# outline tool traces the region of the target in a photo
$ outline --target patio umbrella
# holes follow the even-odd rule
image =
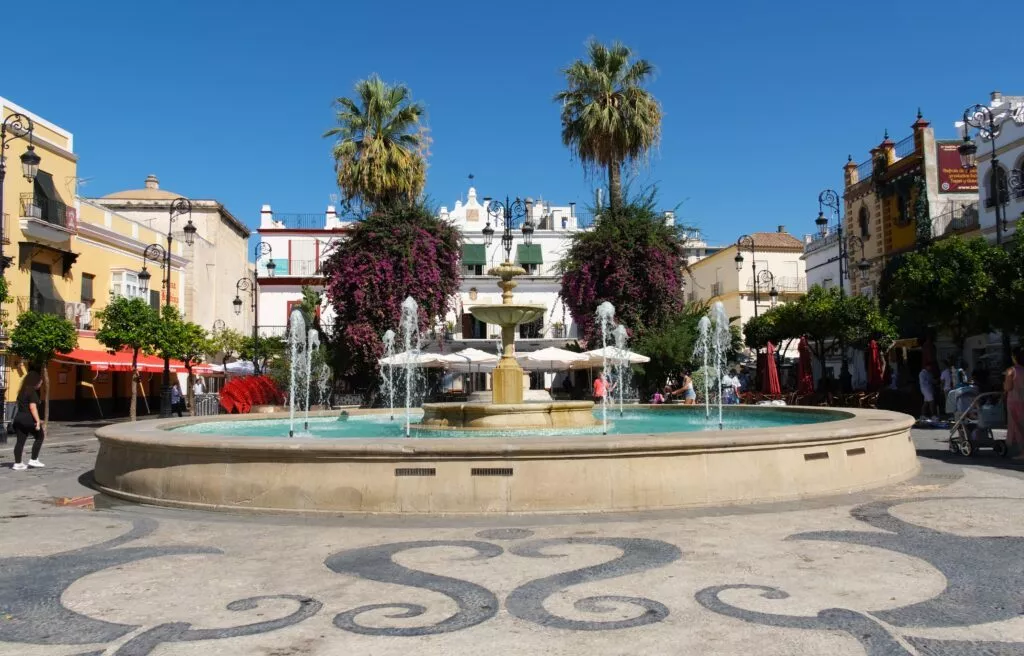
[[[526,370],[557,371],[570,369],[574,364],[588,362],[590,358],[585,354],[552,347],[548,347],[537,351],[517,354],[516,358],[522,368]]]
[[[768,394],[775,395],[781,394],[781,390],[775,357],[775,346],[769,341],[767,344],[765,359],[765,371],[763,381],[763,392]]]
[[[442,356],[438,354],[418,352],[416,351],[406,351],[379,360],[380,366],[388,366],[403,367],[407,366],[422,367],[442,367],[445,363]]]
[[[884,365],[877,341],[871,339],[867,353],[868,359],[868,390],[873,391],[878,390],[883,385]]]
[[[620,351],[614,346],[606,346],[606,347],[585,352],[584,355],[589,359],[585,363],[581,361],[578,365],[573,365],[578,368],[581,365],[587,367],[595,367],[602,366],[604,361],[615,362],[624,357],[630,364],[640,364],[650,362],[650,358],[646,356],[627,350]]]
[[[484,368],[492,368],[498,363],[498,357],[496,354],[487,352],[474,348],[467,348],[460,351],[441,356],[440,359],[452,369],[456,371],[478,371]]]
[[[801,394],[812,394],[814,391],[814,386],[812,360],[811,350],[808,342],[806,336],[801,336],[798,346],[799,360],[798,358],[797,376],[798,382],[797,391]]]

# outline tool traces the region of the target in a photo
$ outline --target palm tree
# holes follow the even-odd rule
[[[563,104],[561,116],[563,144],[573,149],[585,166],[607,170],[609,187],[609,203],[613,210],[622,204],[621,166],[643,157],[660,139],[661,109],[655,98],[641,86],[653,75],[653,65],[644,59],[631,61],[632,53],[628,47],[616,41],[609,48],[593,39],[587,43],[589,62],[579,59],[563,71],[568,87],[554,98]]]
[[[324,137],[337,137],[333,152],[338,183],[347,204],[355,199],[372,208],[378,208],[398,202],[413,202],[425,187],[426,149],[429,143],[425,127],[419,123],[425,112],[424,105],[412,101],[410,89],[403,84],[389,85],[375,75],[356,83],[354,98],[340,97],[335,100],[337,126],[325,132]]]

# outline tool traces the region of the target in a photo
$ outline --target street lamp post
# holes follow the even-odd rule
[[[525,244],[531,245],[534,231],[531,217],[534,200],[528,197],[524,200],[517,198],[510,202],[507,196],[504,203],[486,196],[483,200],[488,216],[488,221],[482,232],[486,246],[491,245],[495,232],[491,224],[492,218],[496,227],[501,222],[503,229],[501,240],[502,246],[505,252],[505,262],[510,263],[513,240],[512,231],[514,223],[518,220],[522,221],[521,230]]]
[[[771,307],[775,308],[779,296],[779,292],[777,288],[774,274],[769,269],[763,269],[757,276],[755,283],[755,291],[759,285],[764,285],[769,287],[768,295],[769,295]]]
[[[160,261],[163,270],[164,308],[171,308],[171,257],[173,241],[173,224],[178,217],[188,214],[189,218],[183,230],[185,244],[190,247],[194,244],[194,240],[197,230],[191,219],[191,203],[188,198],[179,197],[171,202],[169,209],[169,221],[165,247],[155,242],[146,247],[143,254],[143,267],[139,274],[140,288],[144,296],[148,295],[150,275],[146,266],[146,260]],[[172,412],[171,401],[170,360],[169,354],[164,353],[161,395],[160,418],[169,418]]]
[[[741,251],[745,248],[751,253],[752,277],[754,283],[753,287],[754,309],[754,316],[758,317],[759,309],[758,311],[759,296],[757,283],[758,277],[756,262],[756,247],[754,238],[750,235],[742,235],[736,242],[737,253],[734,259],[736,266],[738,272],[742,271],[744,259]]]
[[[0,278],[13,263],[13,258],[4,254],[4,243],[7,238],[5,216],[3,212],[4,181],[6,173],[5,151],[10,147],[10,142],[19,137],[26,139],[28,143],[27,149],[20,157],[24,177],[31,183],[37,174],[41,158],[35,151],[33,143],[34,125],[30,118],[20,113],[12,113],[0,123]],[[5,409],[7,388],[6,333],[0,325],[0,409]],[[6,421],[0,421],[0,442],[6,442]],[[0,316],[2,316],[2,299],[0,299]]]
[[[1007,187],[1008,181],[1004,179],[997,155],[997,146],[996,141],[1001,131],[1001,122],[988,106],[977,104],[965,109],[963,116],[963,142],[958,148],[962,167],[969,170],[977,167],[977,147],[969,135],[969,128],[977,128],[982,138],[988,138],[991,146],[991,166],[992,174],[991,196],[996,216],[996,243],[1001,245],[1006,224],[1006,214],[1005,202],[1010,189],[1006,189],[1005,196],[1003,187]]]
[[[849,243],[843,238],[843,221],[841,211],[840,196],[835,190],[827,189],[818,194],[819,214],[815,221],[821,237],[828,236],[829,219],[824,214],[824,208],[829,208],[833,217],[836,221],[835,228],[838,243],[839,289],[841,298],[845,298],[845,286],[844,279],[849,276],[849,267],[847,262],[850,244],[859,245],[861,252],[861,258],[857,264],[858,270],[863,273],[870,269],[870,264],[865,257],[864,242],[859,236],[849,236]],[[839,345],[841,353],[841,362],[840,383],[843,391],[847,392],[852,389],[851,376],[849,369],[849,364],[844,337],[840,334]]]
[[[268,276],[273,277],[276,266],[272,258],[272,246],[266,242],[259,242],[254,249],[254,266],[252,278],[244,277],[239,279],[236,283],[236,296],[233,302],[235,315],[241,315],[243,304],[240,294],[244,291],[249,293],[251,297],[251,309],[253,316],[252,341],[252,353],[253,371],[254,375],[260,375],[259,360],[258,309],[258,264],[261,257],[266,256],[270,259],[266,265]]]

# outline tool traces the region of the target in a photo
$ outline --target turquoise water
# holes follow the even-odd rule
[[[713,412],[710,422],[706,421],[703,408],[692,407],[657,410],[629,409],[621,416],[615,411],[609,411],[609,434],[642,434],[680,432],[718,431],[717,412]],[[354,415],[343,421],[333,418],[310,418],[309,432],[301,431],[302,423],[296,420],[297,436],[330,439],[404,437],[404,414],[396,413],[394,421],[387,415]],[[763,428],[826,422],[845,418],[842,414],[828,411],[812,412],[795,412],[779,407],[767,408],[724,409],[723,426],[726,430],[735,429]],[[198,423],[174,429],[178,432],[246,437],[287,437],[290,424],[287,419],[259,420]],[[513,431],[463,431],[413,430],[412,435],[421,438],[460,437],[516,437],[598,435],[602,434],[602,426],[580,429],[564,429]],[[413,423],[419,420],[421,413],[417,412],[413,415]],[[600,420],[599,411],[594,414]]]

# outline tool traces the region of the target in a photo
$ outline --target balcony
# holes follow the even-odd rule
[[[0,240],[3,245],[8,245],[11,243],[10,238],[11,229],[10,214],[4,213],[2,217],[2,236],[0,236]]]
[[[723,287],[721,281],[717,281],[711,284],[711,294],[712,298],[717,297],[722,295]]]
[[[60,299],[49,298],[37,294],[32,296],[17,296],[12,298],[19,314],[29,311],[45,314],[50,314],[63,317],[69,321],[79,330],[95,330],[94,318],[97,309],[82,302],[66,302]]]
[[[807,290],[807,284],[806,277],[802,276],[775,276],[774,281],[775,287],[780,294],[787,293],[805,293]],[[771,288],[771,284],[763,281],[757,286],[758,294],[762,293],[767,294]],[[747,279],[745,291],[752,293],[754,290],[754,280],[752,277]]]
[[[315,260],[279,259],[274,259],[274,277],[312,277],[322,275],[321,268],[323,262]],[[265,261],[260,261],[258,268],[258,273],[259,277],[267,277],[268,273]]]
[[[898,160],[909,156],[915,154],[915,147],[914,136],[912,135],[905,138],[895,144],[894,150],[895,158]]]
[[[980,228],[978,204],[974,203],[965,203],[960,206],[935,217],[932,221],[933,236],[940,237],[966,232]]]
[[[67,244],[71,235],[77,233],[77,214],[76,209],[58,201],[39,194],[31,193],[21,194],[20,226],[23,233],[31,239],[56,244]]]

